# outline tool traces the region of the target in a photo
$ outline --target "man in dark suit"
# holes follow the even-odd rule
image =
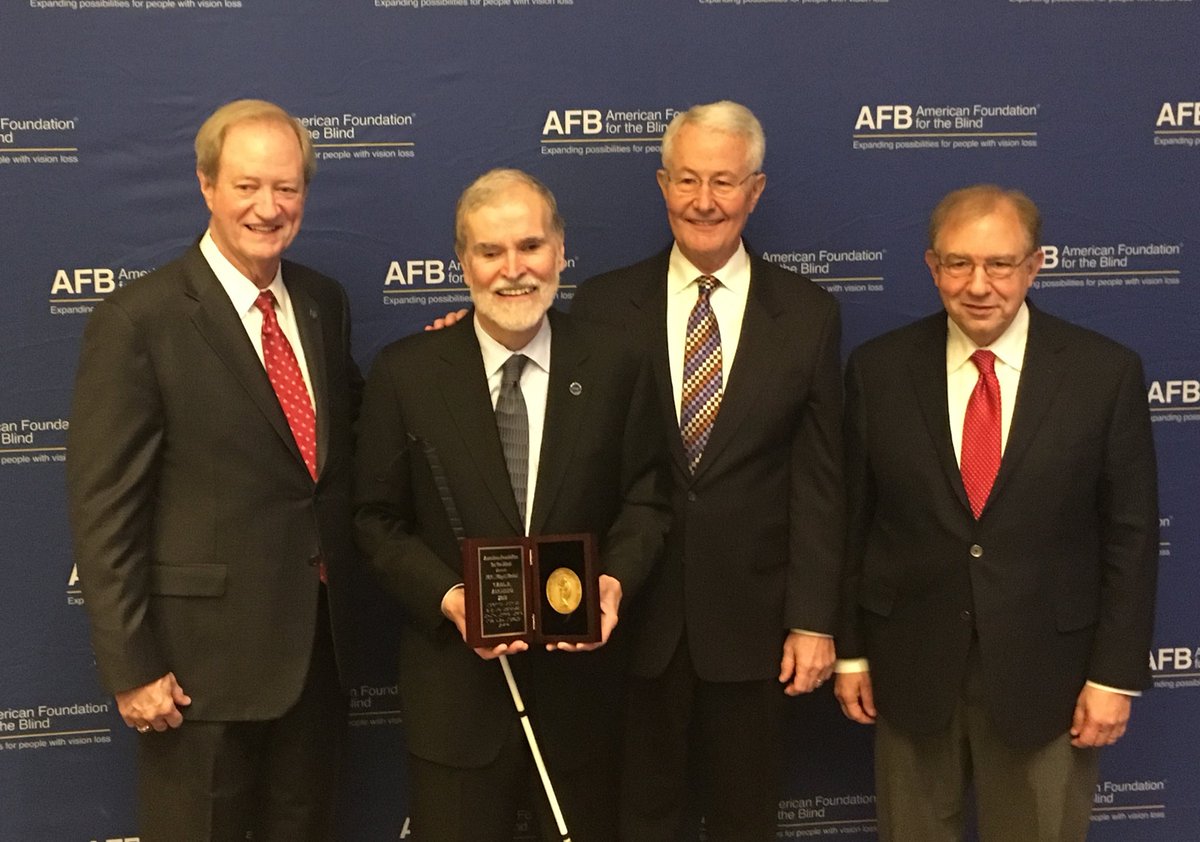
[[[511,839],[517,806],[535,804],[544,838],[559,839],[497,657],[508,654],[573,840],[615,840],[617,746],[622,676],[621,631],[603,648],[580,644],[560,648],[594,650],[579,654],[530,648],[523,642],[471,650],[466,644],[461,554],[452,521],[457,515],[464,538],[591,532],[600,537],[602,638],[608,641],[624,597],[635,591],[658,556],[669,517],[653,426],[644,416],[654,405],[637,391],[639,360],[550,308],[564,263],[563,225],[552,195],[539,181],[518,170],[494,170],[478,178],[459,198],[456,220],[456,248],[475,309],[472,317],[444,330],[408,337],[382,350],[367,381],[359,440],[356,519],[360,544],[405,613],[400,639],[400,689],[405,716],[414,830],[424,838],[448,842]],[[514,402],[519,394],[522,434],[514,432]],[[520,439],[522,456],[509,448]]]
[[[181,257],[117,292],[97,307],[85,330],[69,438],[68,486],[76,553],[100,674],[138,740],[142,840],[244,840],[326,840],[332,838],[332,803],[346,715],[333,649],[330,611],[353,550],[349,503],[353,417],[362,380],[351,357],[346,294],[335,281],[280,258],[298,231],[315,160],[306,130],[272,103],[243,99],[216,110],[196,137],[197,176],[211,215],[207,234]]]
[[[1097,772],[1097,747],[1114,743],[1125,732],[1132,695],[1147,684],[1157,557],[1156,469],[1141,363],[1132,350],[1035,309],[1025,297],[1043,261],[1038,210],[1024,194],[981,184],[950,193],[933,212],[926,260],[946,310],[869,342],[852,354],[847,373],[847,457],[849,516],[845,626],[840,632],[836,694],[847,716],[861,723],[876,722],[876,771],[880,835],[883,840],[960,840],[964,834],[967,786],[974,785],[982,841],[1047,842],[1085,838]]]
[[[675,840],[682,828],[689,763],[701,774],[706,831],[710,840],[775,839],[784,696],[810,692],[831,674],[843,527],[841,416],[840,322],[835,299],[804,278],[767,263],[746,251],[740,235],[765,186],[763,130],[750,110],[730,101],[695,107],[672,121],[664,136],[659,180],[674,238],[673,247],[653,258],[585,282],[574,299],[573,315],[608,325],[608,332],[652,361],[657,393],[658,423],[670,440],[674,521],[664,561],[631,609],[636,625],[623,776],[622,831],[629,840]]]

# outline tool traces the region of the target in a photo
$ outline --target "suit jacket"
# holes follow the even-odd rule
[[[840,319],[835,299],[812,282],[751,255],[751,279],[741,336],[715,424],[695,475],[689,472],[679,430],[666,341],[666,281],[670,249],[650,259],[591,279],[577,291],[572,313],[623,332],[629,345],[650,360],[655,376],[658,421],[670,443],[674,524],[664,560],[636,605],[638,631],[633,663],[635,673],[649,678],[662,673],[685,633],[696,674],[708,681],[766,680],[778,675],[783,637],[790,627],[832,634],[836,618],[844,523],[841,429]]]
[[[847,463],[850,506],[845,627],[838,638],[841,657],[868,657],[878,711],[897,726],[918,734],[946,728],[961,690],[973,635],[977,635],[986,706],[998,730],[1015,745],[1041,745],[1069,729],[1075,700],[1086,679],[1130,691],[1147,685],[1158,540],[1155,461],[1141,363],[1133,351],[1030,307],[1029,335],[1008,439],[993,490],[978,522],[970,513],[952,443],[947,405],[945,312],[869,341],[851,355],[847,375]]]
[[[266,373],[237,313],[196,245],[178,259],[113,294],[94,310],[84,334],[68,443],[68,486],[76,555],[101,679],[112,692],[134,688],[172,671],[193,701],[184,716],[205,720],[260,720],[280,717],[300,695],[312,651],[319,587],[316,562],[323,558],[329,570],[331,603],[353,550],[349,506],[352,430],[361,378],[350,355],[348,306],[342,287],[318,273],[285,260],[282,272],[295,312],[315,397],[319,480],[314,483],[300,455]]]
[[[371,370],[364,398],[357,462],[356,521],[359,544],[405,613],[400,635],[400,685],[409,751],[427,760],[461,768],[482,766],[494,760],[512,727],[516,713],[498,662],[479,659],[440,611],[442,597],[462,578],[460,549],[431,470],[442,471],[467,537],[504,537],[524,534],[506,469],[480,349],[471,318],[448,329],[406,337],[382,350]],[[668,520],[665,485],[655,465],[663,449],[653,444],[653,426],[642,421],[650,400],[635,395],[639,361],[582,332],[567,316],[551,310],[551,364],[539,468],[529,534],[597,533],[603,571],[619,579],[627,596],[635,591],[658,555]],[[579,766],[616,737],[622,629],[619,625],[608,645],[592,653],[547,653],[538,646],[510,660],[550,768]]]

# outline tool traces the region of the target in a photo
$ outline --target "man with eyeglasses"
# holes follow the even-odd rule
[[[634,628],[631,694],[628,703],[621,820],[623,839],[675,840],[683,827],[689,766],[698,773],[708,840],[775,840],[784,697],[812,691],[831,675],[844,522],[841,432],[840,320],[836,301],[809,280],[761,260],[744,247],[741,234],[765,187],[763,130],[755,116],[742,105],[726,101],[694,107],[674,118],[664,134],[658,179],[675,243],[647,261],[594,278],[580,287],[572,308],[573,315],[609,325],[609,332],[649,355],[655,369],[661,420],[671,439],[674,525],[665,557],[630,610]]]
[[[843,626],[839,628],[836,694],[849,719],[876,725],[876,783],[880,840],[938,842],[963,839],[968,812],[965,793],[973,785],[981,842],[1056,842],[1086,838],[1097,774],[1097,747],[1115,743],[1126,731],[1132,697],[1148,684],[1158,545],[1155,460],[1141,363],[1134,351],[1042,312],[1025,299],[1043,261],[1039,210],[1023,193],[979,184],[949,193],[932,213],[926,260],[945,309],[867,343],[851,354],[847,372],[846,459],[849,519]]]

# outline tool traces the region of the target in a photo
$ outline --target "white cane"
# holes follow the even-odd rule
[[[506,655],[501,654],[499,659],[534,761],[549,803],[559,833],[563,842],[572,842],[550,778],[542,757],[533,729]]]
[[[499,659],[531,752],[553,814],[562,842],[571,842],[564,818],[541,754],[526,710],[506,655],[501,654]],[[433,446],[428,441],[409,434],[410,442],[421,445],[434,482],[456,538],[460,541],[465,537],[462,522],[439,459]]]

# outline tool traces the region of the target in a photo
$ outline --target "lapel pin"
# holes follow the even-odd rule
[[[578,396],[582,393],[583,389],[581,383],[574,381],[570,383],[568,388],[570,393],[574,396]]]

